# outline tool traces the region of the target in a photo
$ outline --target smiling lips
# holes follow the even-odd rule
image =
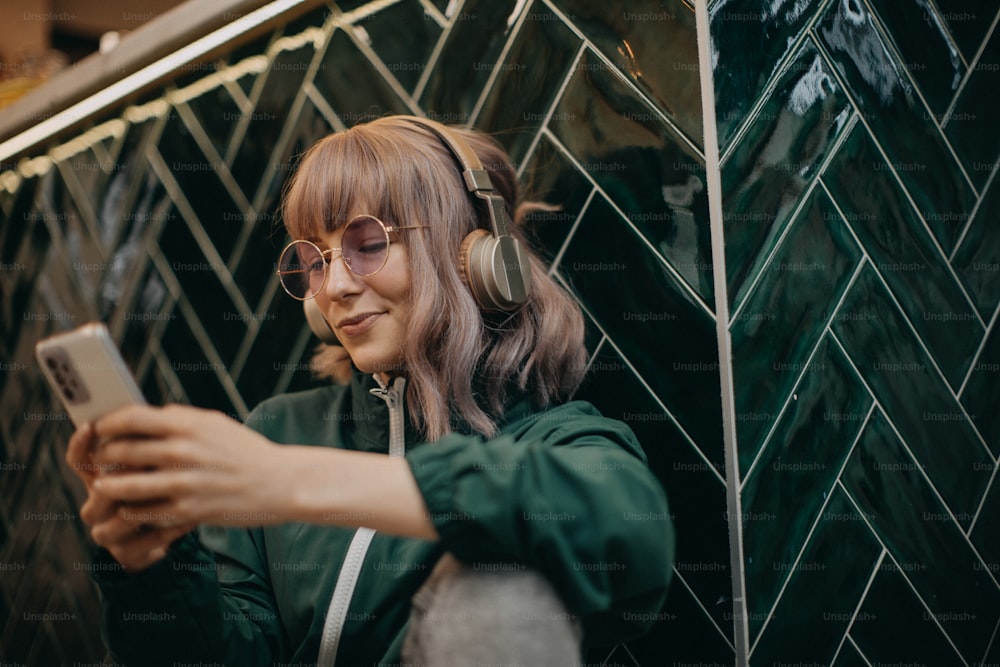
[[[358,335],[370,329],[374,324],[384,313],[380,312],[369,312],[342,319],[337,323],[336,328],[343,334],[349,337]]]

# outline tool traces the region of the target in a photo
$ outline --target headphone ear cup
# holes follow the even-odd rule
[[[466,236],[461,245],[459,254],[460,272],[480,307],[485,310],[513,311],[526,302],[531,286],[531,278],[529,258],[522,250],[516,239],[509,236],[495,237],[485,229],[477,229]]]
[[[481,308],[485,308],[482,296],[482,290],[476,279],[474,278],[472,270],[473,266],[472,253],[476,242],[491,236],[489,232],[483,229],[476,229],[467,235],[463,240],[460,246],[459,253],[459,264],[460,274],[465,284],[469,287],[472,294],[477,303]],[[481,252],[481,248],[476,248],[477,253]]]
[[[339,345],[340,343],[335,334],[332,327],[324,315],[314,299],[307,299],[302,302],[306,319],[310,329],[322,342],[331,345]]]

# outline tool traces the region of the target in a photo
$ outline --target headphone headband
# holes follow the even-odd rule
[[[403,116],[404,120],[430,131],[448,148],[462,168],[462,177],[467,190],[485,203],[489,214],[492,236],[478,229],[467,236],[460,250],[460,261],[462,272],[478,304],[486,310],[512,311],[527,301],[531,283],[530,259],[510,233],[511,223],[503,197],[495,191],[488,172],[483,166],[478,156],[469,144],[442,124],[429,119],[413,116]]]
[[[495,237],[509,236],[509,218],[503,198],[495,192],[489,173],[483,166],[478,156],[467,143],[442,124],[429,119],[408,115],[405,120],[428,130],[438,137],[443,144],[447,146],[462,168],[462,177],[467,190],[478,198],[486,202],[489,210],[492,229]]]

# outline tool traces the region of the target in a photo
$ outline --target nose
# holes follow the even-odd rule
[[[336,253],[329,261],[327,281],[325,287],[326,296],[332,301],[341,301],[359,293],[364,289],[364,283],[358,276],[349,270],[343,257],[340,253]]]

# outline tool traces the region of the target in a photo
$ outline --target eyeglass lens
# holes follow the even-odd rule
[[[381,269],[387,260],[389,242],[386,230],[378,219],[370,216],[362,216],[348,223],[341,240],[341,253],[348,268],[356,274],[364,276],[372,275]],[[320,249],[309,241],[295,241],[286,248],[279,260],[279,277],[287,292],[300,300],[314,297],[323,287],[327,264]]]

